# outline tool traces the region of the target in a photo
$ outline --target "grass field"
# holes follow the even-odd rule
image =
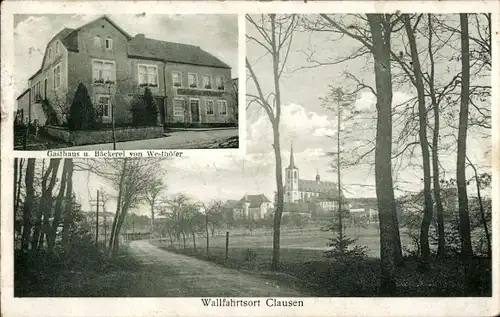
[[[281,234],[281,248],[287,249],[321,250],[313,254],[321,254],[327,247],[328,239],[334,235],[329,231],[323,231],[318,227],[309,227],[302,230],[298,229],[282,229]],[[229,231],[229,242],[230,248],[272,248],[272,231],[264,229],[253,230],[253,232],[250,236],[248,230],[233,230]],[[351,238],[358,238],[357,244],[361,246],[367,246],[368,257],[379,257],[380,252],[379,239],[379,231],[375,228],[353,228],[347,227],[345,233]],[[226,239],[225,235],[221,234],[210,238],[210,245],[216,247],[225,247]],[[411,242],[404,230],[401,230],[401,235],[402,245],[410,248]],[[200,237],[199,244],[205,243],[205,237]]]

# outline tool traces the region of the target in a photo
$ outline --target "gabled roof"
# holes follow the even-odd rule
[[[336,196],[338,192],[337,184],[333,182],[323,181],[307,180],[299,179],[298,183],[299,191],[304,191],[318,193],[334,193]]]
[[[20,94],[16,99],[17,100],[18,100],[28,93],[30,90],[30,88],[27,88],[27,89],[23,91],[24,92]]]
[[[128,42],[128,56],[133,57],[144,58],[179,63],[204,66],[208,66],[222,68],[232,68],[211,54],[203,50],[198,46],[152,39],[147,38],[143,36],[137,36]]]
[[[106,20],[125,36],[128,42],[127,48],[129,57],[133,57],[195,65],[230,69],[231,67],[211,54],[203,50],[198,46],[152,39],[146,38],[143,36],[137,36],[133,37],[125,31],[107,16],[104,15],[75,29],[65,28],[56,34],[49,42],[50,44],[54,39],[58,38],[68,51],[74,52],[78,52],[78,32],[83,28],[101,19]],[[28,79],[31,80],[42,71],[41,67],[36,73]],[[44,51],[46,55],[48,43]]]
[[[250,203],[249,208],[258,208],[263,204],[261,203],[272,202],[263,194],[260,194],[256,195],[246,195],[238,202],[243,203],[248,202]]]

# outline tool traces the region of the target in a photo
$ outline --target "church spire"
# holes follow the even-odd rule
[[[291,143],[290,161],[288,168],[290,169],[291,168],[295,168],[296,170],[296,166],[294,164],[293,149],[293,140]]]

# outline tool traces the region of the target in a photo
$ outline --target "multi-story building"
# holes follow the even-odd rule
[[[107,16],[103,16],[76,29],[65,28],[54,36],[47,45],[41,67],[29,80],[30,90],[30,109],[41,108],[47,113],[49,123],[65,124],[67,107],[71,103],[78,85],[84,84],[88,91],[94,106],[104,122],[110,122],[113,115],[117,124],[126,124],[131,121],[130,104],[134,97],[143,95],[146,87],[150,89],[155,99],[158,110],[158,124],[175,123],[236,123],[235,116],[229,91],[232,87],[230,66],[198,46],[163,41],[147,38],[144,34],[130,35]]]

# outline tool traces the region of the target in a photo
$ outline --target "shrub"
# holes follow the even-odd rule
[[[156,125],[157,123],[158,115],[158,111],[157,106],[155,102],[154,97],[150,89],[146,87],[145,89],[144,96],[145,103],[147,116],[148,125]]]
[[[96,128],[96,121],[97,115],[86,87],[83,83],[80,83],[77,89],[72,103],[70,109],[68,120],[68,128],[71,130],[91,130]]]
[[[137,126],[153,126],[157,124],[158,109],[155,103],[153,95],[150,89],[146,87],[144,91],[144,96],[136,95],[133,99],[131,103],[132,125]]]

